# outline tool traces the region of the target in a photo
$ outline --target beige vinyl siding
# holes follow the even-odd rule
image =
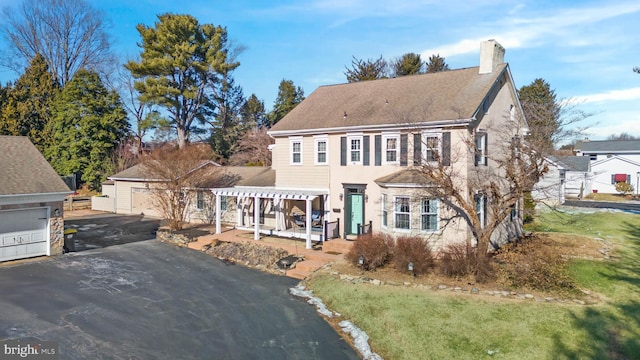
[[[291,149],[290,141],[288,137],[277,138],[273,152],[273,163],[272,167],[276,170],[276,187],[301,188],[327,188],[329,177],[329,165],[314,165],[314,147],[315,145],[313,136],[304,136],[302,139],[302,165],[290,165]],[[328,146],[329,163],[331,163],[336,152],[339,157],[339,141],[335,146],[330,139]]]

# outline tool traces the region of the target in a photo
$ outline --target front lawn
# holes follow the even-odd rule
[[[538,300],[506,298],[485,295],[482,291],[478,294],[460,293],[410,286],[376,286],[366,282],[356,284],[342,280],[328,272],[319,274],[308,281],[309,287],[332,309],[353,322],[367,332],[372,349],[386,359],[467,359],[490,358],[517,359],[608,359],[639,358],[640,350],[640,276],[637,270],[640,263],[640,215],[601,211],[592,213],[565,213],[551,212],[541,215],[530,228],[537,231],[562,232],[557,239],[567,239],[571,233],[590,238],[582,242],[577,235],[574,241],[557,241],[565,247],[569,244],[575,248],[574,253],[580,255],[588,240],[602,245],[602,256],[598,258],[586,256],[569,257],[567,270],[575,284],[581,289],[600,300],[594,305],[580,305],[570,301],[540,301],[541,294],[535,294]],[[376,278],[379,274],[372,272],[364,275]],[[414,283],[421,282],[420,276]]]

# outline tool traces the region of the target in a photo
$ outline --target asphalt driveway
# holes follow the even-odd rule
[[[75,245],[75,251],[81,251],[89,249],[101,248],[116,245],[120,245],[132,242],[154,239],[156,236],[156,232],[160,225],[161,220],[140,215],[119,215],[108,213],[96,213],[98,214],[68,219],[65,219],[65,227],[76,229],[77,231],[73,238]]]
[[[16,265],[0,266],[0,340],[18,339],[59,342],[60,359],[359,359],[355,352],[316,312],[315,308],[288,294],[288,289],[298,283],[293,279],[266,274],[236,265],[230,265],[199,252],[162,243],[155,239],[65,255]]]

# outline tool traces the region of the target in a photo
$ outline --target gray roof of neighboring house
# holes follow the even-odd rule
[[[640,152],[640,140],[605,140],[601,141],[588,141],[582,142],[580,150],[584,153],[603,152]]]
[[[9,136],[0,136],[0,180],[0,195],[38,194],[57,193],[71,193],[70,189],[38,150],[27,137]]]
[[[202,188],[227,187],[236,185],[249,186],[275,186],[275,172],[270,167],[250,166],[222,166],[216,168],[216,171],[212,171],[210,181],[206,181],[198,186]],[[144,164],[138,164],[109,177],[109,179],[118,180],[145,181],[145,175]],[[217,170],[221,170],[221,173]]]
[[[336,85],[322,86],[317,89],[270,129],[269,133],[285,131],[324,129],[365,126],[379,126],[397,124],[410,124],[472,118],[493,85],[508,65],[504,63],[497,66],[491,74],[478,74],[479,67],[474,67],[428,74],[405,76],[396,78],[365,81]]]
[[[590,171],[590,161],[589,157],[585,156],[549,156],[554,161],[560,163],[566,170],[573,171],[587,172]]]

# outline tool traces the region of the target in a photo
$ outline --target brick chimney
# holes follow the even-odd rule
[[[480,51],[480,59],[479,74],[487,74],[493,72],[498,65],[503,63],[504,59],[505,49],[498,42],[493,39],[481,42]]]

